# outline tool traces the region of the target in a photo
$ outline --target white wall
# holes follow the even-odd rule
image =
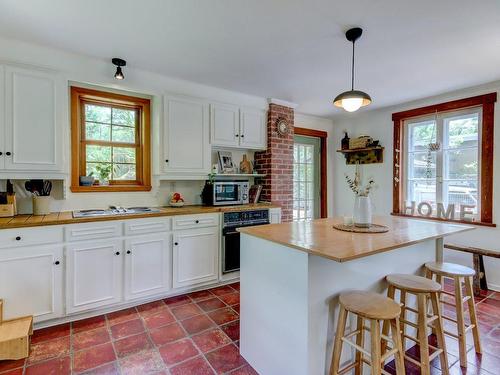
[[[384,163],[362,166],[362,174],[366,177],[374,177],[377,185],[372,194],[372,199],[375,213],[382,214],[388,214],[392,211],[393,123],[391,119],[392,113],[447,101],[500,91],[500,81],[488,84],[449,93],[382,109],[349,114],[334,119],[335,133],[339,134],[346,128],[351,136],[366,134],[380,140],[382,145],[386,147],[384,154]],[[346,166],[344,159],[341,154],[336,154],[334,158],[335,177],[334,182],[334,213],[340,215],[352,213],[353,196],[344,180],[343,175],[346,171],[349,175],[354,173],[354,166]],[[450,237],[447,242],[492,249],[500,251],[500,228],[489,228],[477,226],[474,231]],[[500,103],[497,103],[495,108],[494,171],[494,202],[493,207],[494,223],[500,225],[500,194],[495,194],[500,188]],[[500,259],[485,258],[487,278],[490,287],[500,290]],[[446,259],[472,266],[472,257],[466,254],[452,251],[446,251]]]
[[[335,129],[333,125],[333,121],[330,119],[297,113],[295,113],[294,126],[300,127],[325,131],[328,135],[327,142],[327,215],[329,217],[333,216],[334,209],[334,189],[333,180],[337,178],[334,174],[334,170],[333,166],[334,160],[335,148],[338,142],[338,136],[335,132]]]

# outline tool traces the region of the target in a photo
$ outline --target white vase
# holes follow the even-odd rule
[[[367,228],[371,226],[372,222],[372,216],[371,201],[369,196],[356,196],[353,215],[354,222],[354,226],[358,227]]]

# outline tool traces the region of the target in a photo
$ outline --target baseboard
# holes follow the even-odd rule
[[[499,285],[488,283],[488,289],[491,290],[498,292],[500,292],[500,285]]]

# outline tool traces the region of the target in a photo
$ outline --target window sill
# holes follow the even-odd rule
[[[496,224],[476,221],[454,220],[449,220],[438,218],[433,217],[429,217],[415,216],[392,212],[391,215],[394,216],[409,218],[413,219],[426,220],[442,222],[449,223],[454,224],[452,223],[460,224],[473,225],[489,227],[496,227]]]
[[[151,191],[151,186],[141,185],[110,185],[102,186],[99,185],[95,186],[71,186],[70,188],[71,192],[76,193],[81,193],[102,192],[132,192],[147,191]]]

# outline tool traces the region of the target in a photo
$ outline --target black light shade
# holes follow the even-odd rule
[[[118,58],[113,58],[112,61],[113,64],[117,66],[117,68],[116,72],[114,76],[115,79],[122,80],[125,78],[121,68],[122,66],[126,66],[126,61],[122,59]]]

